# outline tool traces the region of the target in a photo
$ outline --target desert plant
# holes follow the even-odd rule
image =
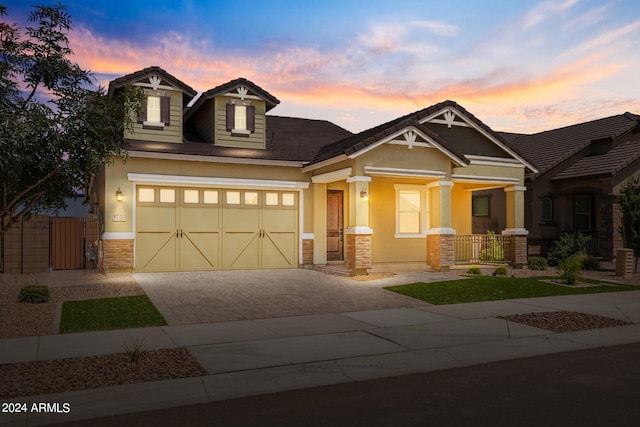
[[[581,269],[582,265],[581,257],[576,256],[564,259],[559,262],[558,269],[560,273],[560,278],[565,281],[566,284],[571,285],[575,285],[582,277],[582,273]]]
[[[506,276],[507,274],[507,267],[505,266],[498,266],[494,271],[492,275],[495,276]]]
[[[23,287],[20,291],[18,299],[19,302],[34,303],[43,303],[47,302],[50,298],[50,293],[48,287],[43,285],[32,285]]]
[[[467,274],[478,275],[482,275],[482,273],[480,267],[476,266],[472,266],[468,268],[466,272]]]
[[[139,360],[149,348],[148,346],[144,344],[144,339],[134,338],[126,342],[122,346],[123,350],[128,357],[130,362],[135,362]]]
[[[542,257],[530,257],[529,259],[528,257],[527,265],[530,270],[546,270],[548,265],[546,259]]]
[[[552,265],[559,265],[560,261],[579,255],[583,253],[585,245],[591,238],[590,236],[586,236],[578,232],[563,232],[558,239],[554,242],[553,246],[548,255],[548,262]]]

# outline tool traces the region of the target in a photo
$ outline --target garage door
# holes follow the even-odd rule
[[[136,271],[184,271],[230,269],[291,268],[297,267],[298,238],[298,196],[295,192],[192,188],[148,187],[140,186],[137,191]]]

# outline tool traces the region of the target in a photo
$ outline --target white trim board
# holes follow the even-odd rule
[[[187,186],[206,187],[239,188],[272,189],[280,190],[285,189],[304,189],[309,188],[309,182],[299,181],[265,180],[258,179],[236,178],[214,177],[186,176],[134,173],[127,173],[128,180],[139,184],[143,183],[149,185],[166,185]]]

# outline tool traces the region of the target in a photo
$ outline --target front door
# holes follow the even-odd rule
[[[343,191],[339,190],[327,190],[327,261],[343,261]]]

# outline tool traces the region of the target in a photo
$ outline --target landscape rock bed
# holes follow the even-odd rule
[[[132,362],[127,354],[122,353],[105,355],[0,365],[0,399],[31,396],[143,382],[202,376],[208,374],[185,348],[149,350],[143,353],[138,360]]]
[[[499,316],[498,318],[526,325],[559,333],[619,326],[628,325],[632,323],[623,320],[613,319],[597,315],[567,311],[555,311],[551,312],[538,312],[505,316]]]

